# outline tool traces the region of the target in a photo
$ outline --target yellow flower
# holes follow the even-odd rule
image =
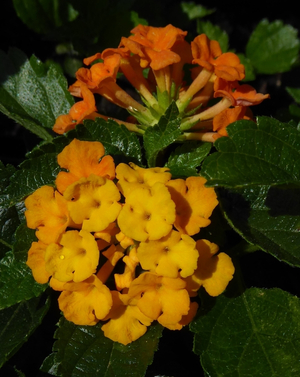
[[[92,235],[83,229],[79,232],[75,230],[71,230],[64,233],[59,244],[52,243],[47,247],[45,255],[46,269],[53,277],[60,281],[65,282],[73,280],[75,282],[80,282],[88,278],[95,272],[98,265],[99,257],[99,252],[97,243]]]
[[[156,182],[152,187],[144,187],[146,186],[137,187],[128,193],[125,199],[125,203],[118,217],[118,224],[121,230],[125,235],[138,241],[155,240],[167,235],[170,231],[175,220],[175,203],[171,200],[171,196],[168,190],[164,184],[160,182]]]
[[[95,325],[98,321],[103,319],[110,311],[112,304],[112,299],[110,291],[94,274],[82,282],[69,282],[64,284],[64,290],[60,295],[58,300],[60,309],[63,313],[66,319],[78,325]]]
[[[33,276],[36,281],[41,284],[47,283],[51,274],[48,273],[45,267],[45,255],[46,249],[48,245],[45,244],[40,241],[36,242],[32,242],[31,247],[28,252],[28,258],[26,264],[31,268]]]
[[[57,242],[63,232],[64,233],[70,222],[66,201],[59,192],[55,191],[53,187],[47,186],[43,186],[38,189],[32,194],[26,198],[25,203],[26,208],[25,215],[27,222],[27,226],[32,229],[36,229],[37,227],[36,235],[39,240],[46,244]]]
[[[141,242],[137,250],[138,250],[137,255],[141,265],[144,270],[150,270],[151,272],[155,272],[159,275],[172,278],[177,278],[180,274],[183,278],[193,274],[194,271],[197,267],[198,252],[195,247],[196,243],[192,238],[187,235],[181,234],[173,229],[168,235],[158,240]]]
[[[153,320],[158,320],[159,323],[165,327],[172,329],[181,321],[182,317],[188,314],[190,309],[190,298],[186,288],[185,290],[186,284],[181,278],[175,278],[162,277],[152,273],[147,272],[140,275],[133,281],[129,289],[128,294],[133,299],[137,300],[137,305],[142,313]]]
[[[126,345],[140,338],[147,330],[147,326],[150,326],[152,319],[142,313],[136,305],[129,304],[129,296],[126,294],[122,294],[116,291],[112,291],[113,305],[109,314],[106,319],[111,319],[101,327],[105,336],[112,340],[120,343]]]
[[[216,194],[213,188],[205,188],[206,179],[202,177],[188,177],[185,181],[181,179],[170,180],[166,185],[170,191],[172,199],[176,205],[176,219],[174,224],[177,230],[188,235],[194,235],[198,233],[201,227],[207,227],[211,222],[209,219],[212,213],[213,209],[217,206],[218,202]]]
[[[67,187],[78,180],[83,177],[88,177],[92,174],[110,179],[114,179],[115,175],[115,165],[111,156],[104,156],[105,151],[102,143],[96,141],[92,142],[86,141],[80,141],[74,138],[71,143],[63,149],[63,150],[57,157],[59,166],[69,171],[61,171],[56,178],[56,185],[59,192],[63,193]]]
[[[82,178],[70,185],[64,192],[64,196],[69,202],[68,207],[72,220],[77,224],[82,224],[82,229],[92,232],[100,232],[107,228],[111,223],[115,221],[121,209],[121,204],[117,202],[120,200],[120,194],[115,184],[111,180],[91,174],[88,178]]]
[[[217,245],[206,240],[197,240],[196,246],[199,253],[198,266],[194,274],[186,278],[187,288],[191,296],[195,296],[198,289],[203,286],[209,295],[214,296],[220,295],[226,288],[230,280],[232,280],[235,269],[230,257],[226,254],[222,252],[218,254],[217,253],[219,249]]]
[[[132,163],[127,164],[121,163],[116,168],[116,176],[118,180],[117,185],[124,196],[127,196],[128,193],[135,188],[143,184],[151,187],[157,182],[165,183],[171,179],[171,174],[168,168],[161,168],[157,167],[153,168],[142,168]]]

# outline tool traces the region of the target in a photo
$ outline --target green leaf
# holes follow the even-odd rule
[[[289,93],[297,104],[300,104],[300,88],[298,88],[286,87],[287,92]]]
[[[228,40],[229,42],[228,34],[218,26],[213,24],[209,21],[198,21],[197,24],[197,33],[200,34],[205,33],[210,40],[216,40],[219,42],[221,49],[223,53],[227,51],[228,49]]]
[[[268,20],[264,19],[257,26],[250,37],[250,38],[246,47],[246,56],[248,57],[258,73],[271,74],[289,71],[298,58],[300,44],[297,35],[297,30],[289,25],[284,25],[282,21],[275,21],[270,24]]]
[[[31,270],[25,263],[16,260],[12,252],[7,252],[5,257],[0,262],[0,309],[6,308],[22,301],[31,299],[31,298],[40,296],[43,291],[47,288],[48,284],[37,284],[33,278]]]
[[[8,195],[4,193],[6,189],[9,184],[10,180],[10,178],[14,173],[17,170],[11,165],[9,165],[5,166],[0,160],[0,206],[5,206],[5,202],[7,201]]]
[[[43,139],[49,141],[53,138],[47,129],[52,129],[56,118],[60,115],[68,112],[74,101],[67,89],[67,81],[53,64],[48,67],[33,56],[28,60],[25,54],[18,49],[12,48],[7,55],[0,51],[0,111]]]
[[[208,185],[213,186],[222,186],[234,188],[259,185],[300,184],[300,133],[295,127],[286,123],[282,123],[274,119],[266,117],[259,117],[256,123],[245,120],[237,121],[227,127],[229,137],[223,137],[214,142],[218,152],[211,155],[204,161],[201,172],[208,180]]]
[[[162,329],[160,325],[151,325],[145,335],[144,335],[136,341],[126,346],[112,341],[104,336],[100,324],[93,326],[79,326],[67,321],[63,317],[59,324],[59,328],[56,333],[58,339],[54,345],[55,356],[47,359],[42,368],[43,371],[48,372],[50,368],[54,372],[58,365],[58,376],[71,377],[137,377],[144,376],[148,365],[152,363],[154,353],[157,348]],[[51,360],[53,364],[51,367]]]
[[[140,142],[137,135],[127,130],[127,129],[124,125],[120,125],[114,121],[110,119],[106,121],[98,117],[95,121],[86,120],[83,125],[78,125],[76,128],[76,137],[81,140],[92,141],[100,141],[103,145],[105,149],[105,154],[125,157],[130,161],[138,163],[142,159]]]
[[[180,124],[181,120],[178,115],[179,113],[176,104],[173,102],[169,107],[164,115],[160,119],[159,123],[152,127],[148,127],[145,132],[144,137],[144,146],[146,153],[147,162],[149,167],[154,167],[158,165],[158,161],[157,160],[159,153],[163,151],[166,147],[173,143],[181,133],[180,128]]]
[[[181,8],[183,12],[184,13],[188,16],[189,20],[197,19],[198,18],[202,18],[215,12],[215,9],[208,9],[205,7],[201,5],[196,4],[193,2],[181,2]]]
[[[25,343],[34,330],[38,327],[49,308],[50,301],[42,302],[40,298],[34,298],[28,301],[25,301],[0,311],[0,367],[20,348],[23,343]]]
[[[300,373],[300,365],[299,361],[300,355],[300,303],[298,298],[280,289],[267,289],[251,288],[238,297],[232,298],[221,296],[214,299],[210,309],[201,307],[200,314],[197,319],[193,321],[190,327],[195,334],[194,339],[194,352],[199,355],[202,366],[209,377],[225,376],[236,377],[247,377],[251,376],[260,377],[297,377]]]
[[[194,176],[198,175],[198,169],[201,163],[211,150],[211,144],[202,142],[194,141],[190,141],[184,143],[175,149],[171,154],[166,165],[169,168],[173,178],[186,178],[189,176]]]
[[[0,207],[0,258],[4,256],[5,252],[11,250],[15,238],[14,235],[16,230],[20,223],[18,213],[15,207],[8,208],[4,208]]]
[[[10,184],[7,188],[6,193],[8,194],[7,205],[11,206],[23,199],[35,191],[35,190],[44,185],[52,185],[53,187],[57,174],[60,169],[57,162],[57,153],[47,153],[37,157],[26,160],[20,165],[18,170],[12,175]]]
[[[290,188],[274,186],[258,186],[260,187],[230,190],[218,190],[218,197],[223,211],[230,225],[246,240],[279,259],[292,265],[300,267],[300,188]]]
[[[63,23],[72,21],[76,19],[79,13],[74,9],[69,1],[49,0],[13,0],[14,7],[17,14],[20,19],[32,30],[37,33],[46,33],[50,30],[54,28],[62,25]]]

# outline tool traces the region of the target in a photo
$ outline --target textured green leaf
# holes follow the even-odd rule
[[[0,160],[0,206],[4,206],[7,201],[8,196],[5,193],[5,191],[10,182],[10,178],[15,171],[16,170],[13,166],[9,165],[5,166]]]
[[[54,345],[55,357],[47,358],[42,370],[46,372],[50,370],[58,376],[71,377],[143,377],[148,365],[152,363],[154,353],[157,348],[162,329],[161,325],[156,325],[150,326],[146,334],[136,341],[126,346],[120,344],[112,341],[104,336],[100,325],[90,326],[78,326],[62,318],[60,322],[59,328],[56,333],[58,339]],[[58,372],[55,372],[58,364]]]
[[[160,119],[159,123],[152,127],[148,127],[145,132],[143,141],[149,168],[159,165],[157,160],[159,153],[163,151],[166,147],[173,143],[181,133],[180,128],[180,124],[181,120],[178,116],[178,110],[176,104],[172,103],[169,107],[164,115]]]
[[[34,297],[38,297],[47,287],[47,285],[38,284],[34,281],[30,268],[25,263],[16,260],[12,252],[7,252],[5,257],[0,262],[0,309],[8,307],[25,300],[28,300]]]
[[[0,311],[0,367],[20,348],[23,343],[25,343],[34,330],[38,327],[49,308],[49,302],[41,302],[41,298],[34,298],[28,301],[25,301]]]
[[[167,167],[169,168],[173,178],[186,178],[189,176],[194,176],[198,175],[198,169],[201,163],[211,150],[211,144],[195,141],[190,141],[184,143],[175,149],[171,154],[168,160]]]
[[[252,64],[258,73],[271,74],[289,71],[298,58],[300,44],[297,35],[297,30],[289,25],[284,25],[282,21],[275,21],[271,23],[267,20],[262,20],[257,26],[250,37],[246,49],[246,56],[250,59]]]
[[[8,208],[4,208],[0,207],[0,258],[4,256],[5,252],[11,250],[15,238],[14,237],[15,232],[20,223],[18,213],[15,207]]]
[[[19,18],[31,29],[37,33],[46,33],[50,30],[57,27],[61,26],[63,23],[68,22],[75,20],[79,13],[74,9],[69,1],[49,0],[13,0],[14,7]]]
[[[211,155],[204,161],[201,172],[208,180],[208,184],[212,186],[239,187],[258,185],[299,184],[300,180],[300,133],[294,126],[266,117],[259,117],[256,123],[244,120],[238,121],[228,126],[228,137],[219,138],[215,143],[218,152]]]
[[[125,126],[119,124],[112,120],[106,121],[98,117],[95,121],[86,120],[83,125],[78,125],[75,132],[70,135],[76,137],[81,140],[92,141],[100,141],[103,145],[105,149],[105,153],[110,155],[126,157],[130,161],[138,163],[142,159],[140,142],[137,136],[133,133],[127,130]]]
[[[43,139],[49,141],[53,138],[46,128],[51,129],[55,122],[56,117],[62,114],[67,113],[74,102],[73,98],[67,90],[67,81],[54,65],[47,66],[39,61],[34,55],[29,60],[24,53],[14,47],[7,55],[0,50],[0,111],[16,121]]]
[[[231,225],[243,238],[279,259],[295,266],[300,266],[300,188],[288,188],[275,186],[271,187],[267,186],[258,186],[260,187],[230,190],[218,190],[220,203],[227,219]]]
[[[298,298],[280,289],[267,289],[250,288],[237,298],[228,298],[223,295],[216,298],[210,310],[203,308],[197,319],[193,321],[190,327],[195,334],[194,352],[198,354],[203,368],[210,377],[224,376],[233,377],[297,377],[300,373],[300,365],[299,361],[300,355],[300,303]]]
[[[57,162],[57,153],[46,153],[46,154],[30,159],[26,160],[20,165],[18,170],[12,175],[10,185],[8,186],[6,191],[8,195],[7,205],[9,206],[13,205],[32,193],[41,186],[46,185],[54,185],[55,179],[60,169]]]

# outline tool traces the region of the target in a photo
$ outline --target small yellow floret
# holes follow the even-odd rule
[[[167,188],[163,183],[157,182],[150,188],[143,186],[134,188],[126,197],[124,205],[118,217],[118,224],[121,230],[126,236],[138,241],[152,240],[156,240],[167,235],[170,231],[175,220],[175,205]]]
[[[172,199],[176,205],[176,219],[174,224],[177,230],[188,235],[196,235],[200,230],[200,228],[208,226],[210,223],[209,217],[211,216],[213,209],[217,206],[218,202],[216,194],[213,188],[209,188],[205,187],[206,179],[202,177],[188,177],[185,181],[181,179],[170,180],[166,185],[170,191]]]
[[[142,313],[138,307],[130,304],[128,295],[114,291],[112,292],[113,301],[113,305],[107,319],[111,319],[101,327],[105,336],[112,340],[120,343],[126,345],[140,338],[147,330],[147,326],[150,326],[152,319]]]
[[[77,224],[82,224],[82,229],[92,232],[99,232],[105,230],[111,223],[115,221],[121,209],[121,204],[117,202],[120,200],[120,193],[116,186],[112,181],[105,178],[94,175],[91,175],[87,178],[82,178],[68,187],[64,192],[64,196],[68,201],[68,207],[71,219]]]
[[[197,268],[198,252],[196,248],[196,242],[190,237],[173,230],[168,235],[158,240],[141,242],[139,246],[137,255],[140,261],[142,268],[166,277],[177,278],[179,274],[183,277],[186,277],[193,274],[194,270]]]
[[[81,283],[76,283],[70,282],[64,284],[64,290],[59,297],[58,301],[60,310],[62,311],[66,319],[78,325],[93,325],[104,318],[110,311],[112,304],[111,291],[95,276],[93,275]]]
[[[64,233],[59,244],[52,243],[47,247],[45,255],[46,270],[56,279],[60,281],[65,282],[73,280],[75,282],[80,282],[88,278],[95,272],[98,265],[99,257],[99,252],[97,243],[91,234],[83,230],[79,231],[74,230],[72,231],[68,231]]]
[[[230,280],[232,280],[235,269],[230,257],[226,254],[222,252],[218,254],[217,253],[219,249],[217,245],[206,240],[197,240],[196,246],[199,253],[198,266],[193,275],[186,278],[187,288],[192,296],[195,295],[198,290],[202,285],[210,296],[219,296],[226,288]]]
[[[145,185],[151,188],[156,182],[167,183],[171,178],[171,174],[168,168],[161,168],[157,167],[151,168],[142,168],[132,163],[127,164],[121,163],[116,168],[116,176],[118,180],[118,186],[123,195],[127,196],[128,193],[136,187],[140,185]]]
[[[181,278],[169,278],[146,272],[142,274],[132,282],[128,292],[129,296],[138,300],[137,305],[141,312],[154,320],[156,320],[165,327],[172,329],[181,321],[182,317],[188,315],[190,308],[190,298],[186,288],[185,290],[186,284]]]
[[[67,206],[67,202],[64,197],[51,186],[43,186],[38,189],[32,194],[26,198],[25,203],[26,208],[25,215],[27,222],[27,226],[32,229],[37,229],[36,235],[39,240],[46,244],[49,244],[53,242],[57,242],[60,237],[65,231],[70,221]]]

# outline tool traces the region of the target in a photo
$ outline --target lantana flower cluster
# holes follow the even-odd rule
[[[82,67],[76,73],[76,82],[69,87],[70,93],[79,99],[67,114],[58,117],[53,129],[56,133],[63,134],[85,120],[100,117],[107,120],[109,116],[99,113],[96,104],[99,95],[128,111],[131,116],[125,121],[111,118],[123,124],[131,131],[143,134],[147,127],[155,126],[172,102],[176,103],[181,121],[180,128],[182,132],[177,140],[199,140],[213,142],[221,136],[227,136],[226,127],[232,122],[242,119],[254,119],[249,106],[256,105],[269,98],[268,94],[257,93],[253,86],[238,83],[245,78],[245,70],[238,56],[232,52],[223,53],[218,42],[210,39],[204,34],[199,35],[189,44],[185,39],[187,32],[173,26],[157,27],[139,25],[131,30],[132,36],[121,38],[118,48],[109,48],[85,59],[83,63],[91,68]],[[132,96],[120,86],[117,79],[122,74],[138,94],[137,98]],[[190,67],[191,77],[184,76],[185,66]]]
[[[197,292],[201,286],[213,297],[222,293],[233,276],[234,268],[230,257],[219,250],[217,245],[204,239],[197,239],[200,229],[209,225],[212,212],[218,203],[214,189],[205,187],[205,179],[199,176],[173,180],[168,168],[143,168],[132,163],[115,165],[113,158],[105,153],[103,145],[97,141],[91,142],[74,139],[58,156],[58,163],[62,169],[57,176],[54,186],[42,186],[25,199],[27,227],[36,229],[37,242],[33,242],[29,251],[27,263],[38,283],[49,283],[54,290],[61,292],[58,299],[59,307],[67,320],[79,325],[94,325],[101,321],[105,336],[125,345],[141,337],[154,320],[172,330],[180,329],[191,321],[197,310]]]

